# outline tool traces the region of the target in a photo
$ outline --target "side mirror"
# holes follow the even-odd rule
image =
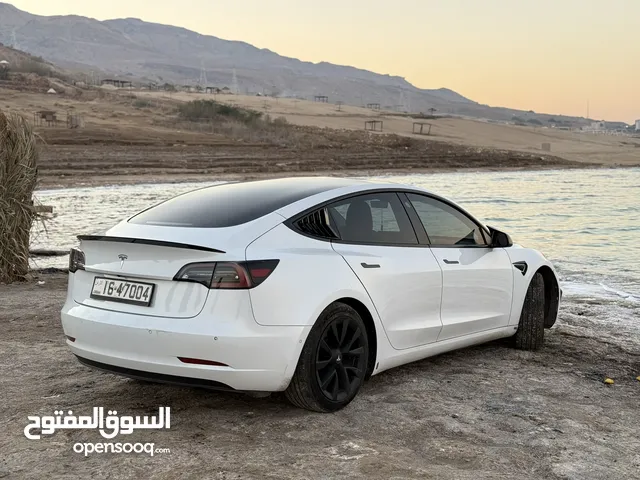
[[[489,228],[491,235],[491,247],[498,248],[502,248],[511,247],[513,244],[511,237],[507,234],[491,227]]]

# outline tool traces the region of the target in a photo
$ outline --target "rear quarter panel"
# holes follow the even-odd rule
[[[371,313],[376,323],[376,329],[380,334],[380,326],[375,309],[362,285],[341,256],[332,249],[330,242],[317,240],[298,234],[282,223],[256,240],[247,247],[246,260],[279,259],[280,263],[274,271],[264,283],[250,290],[251,301],[256,322],[262,325],[297,326],[313,325],[323,310],[336,300],[347,297],[356,299],[365,305]]]

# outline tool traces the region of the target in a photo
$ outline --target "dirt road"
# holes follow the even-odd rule
[[[278,395],[265,399],[142,383],[96,372],[78,364],[64,344],[59,318],[67,284],[65,275],[41,275],[42,286],[34,282],[0,287],[0,389],[2,396],[0,450],[0,478],[141,478],[288,479],[353,478],[384,479],[416,478],[461,479],[498,478],[539,479],[640,479],[640,381],[640,343],[627,335],[600,326],[599,319],[609,305],[571,298],[564,305],[557,325],[548,332],[546,346],[537,353],[522,352],[494,343],[440,356],[389,371],[372,378],[349,408],[332,415],[314,414],[291,407]],[[87,415],[95,405],[115,409],[124,414],[151,415],[162,405],[172,408],[171,430],[138,432],[118,441],[153,442],[157,448],[170,448],[170,452],[149,457],[142,454],[93,454],[86,458],[72,450],[75,442],[105,442],[96,431],[66,430],[38,440],[27,440],[23,434],[28,415],[50,415],[59,407]],[[624,314],[638,318],[640,306],[630,305]],[[604,377],[615,378],[615,386],[604,385]]]

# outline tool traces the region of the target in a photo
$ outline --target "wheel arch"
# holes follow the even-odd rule
[[[367,370],[365,376],[365,380],[370,378],[375,369],[377,359],[378,341],[376,327],[373,317],[367,306],[360,301],[352,297],[343,297],[331,303],[343,303],[354,309],[362,319],[366,328],[367,337],[369,344],[369,352],[367,364]]]
[[[544,328],[550,328],[555,324],[557,317],[560,298],[560,290],[558,281],[556,276],[552,269],[548,265],[543,265],[536,272],[542,275],[544,282],[544,296],[545,300],[544,313]]]

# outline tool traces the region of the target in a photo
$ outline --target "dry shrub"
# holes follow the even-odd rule
[[[138,109],[149,108],[153,107],[154,106],[152,102],[146,99],[142,98],[138,98],[136,97],[132,104],[133,107]]]
[[[22,116],[15,114],[6,115],[0,110],[0,283],[7,283],[26,278],[29,268],[29,237],[32,224],[36,216],[33,206],[33,194],[37,181],[37,162],[38,156],[37,137],[31,126]]]
[[[178,113],[181,118],[185,120],[197,122],[216,122],[233,121],[249,125],[259,122],[262,116],[262,113],[249,109],[230,105],[212,100],[194,100],[178,106]]]
[[[286,147],[294,147],[299,146],[304,136],[295,127],[288,123],[285,117],[280,117],[273,119],[269,116],[253,110],[226,104],[210,100],[195,100],[178,106],[178,115],[176,119],[162,123],[173,128],[217,134],[252,143],[262,143]]]
[[[47,64],[36,59],[27,59],[17,64],[14,68],[16,72],[25,73],[33,73],[40,76],[45,77],[50,76],[53,69]]]

